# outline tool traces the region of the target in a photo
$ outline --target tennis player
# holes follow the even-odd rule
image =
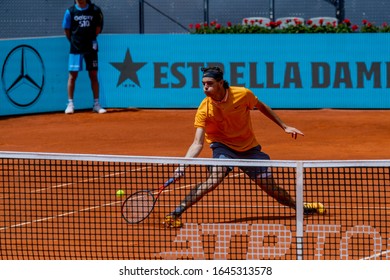
[[[284,123],[271,108],[259,100],[252,91],[246,88],[230,86],[223,78],[223,71],[218,67],[202,68],[203,75],[202,79],[203,89],[206,96],[198,108],[194,123],[196,130],[194,139],[185,156],[189,158],[197,157],[201,152],[206,141],[212,150],[213,158],[224,159],[247,159],[270,160],[269,155],[263,152],[255,137],[251,124],[250,111],[256,108],[294,138],[295,140],[298,135],[304,135],[301,131]],[[204,195],[213,190],[219,185],[231,170],[227,167],[210,167],[208,179],[196,185],[172,213],[165,216],[164,223],[166,227],[182,227],[181,215],[190,207],[200,200]],[[241,169],[264,191],[281,204],[296,209],[296,202],[287,191],[277,185],[273,179],[270,169],[266,167],[242,167]],[[324,212],[322,203],[304,203],[304,214],[310,214],[317,213],[320,206]],[[179,177],[184,175],[185,166],[180,166],[175,171],[175,176]]]
[[[101,33],[103,26],[103,15],[101,9],[89,0],[75,0],[75,4],[65,11],[62,25],[66,36],[70,43],[70,50],[68,67],[69,73],[67,89],[68,89],[68,103],[65,114],[74,114],[74,95],[76,79],[77,79],[79,71],[83,70],[83,62],[85,62],[85,66],[90,78],[94,101],[93,106],[93,111],[99,113],[106,113],[106,110],[100,106],[99,99],[98,63],[98,49],[97,36]]]

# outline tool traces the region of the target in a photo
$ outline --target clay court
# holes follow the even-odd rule
[[[110,109],[107,114],[100,115],[87,111],[77,112],[73,115],[66,115],[61,112],[57,113],[19,116],[0,117],[0,150],[13,151],[100,154],[155,156],[183,156],[191,143],[194,135],[193,119],[195,114],[195,110],[130,110]],[[285,160],[305,160],[390,159],[390,110],[275,110],[284,122],[301,130],[306,135],[294,140],[273,123],[267,119],[259,112],[252,112],[253,125],[259,142],[272,159]],[[200,157],[210,157],[210,149],[206,146]]]
[[[66,115],[62,112],[36,115],[0,117],[0,150],[4,151],[118,155],[180,157],[184,155],[193,138],[194,131],[193,122],[195,110],[162,110],[110,109],[107,114],[101,115],[86,111],[77,112],[73,115]],[[4,188],[3,194],[11,200],[4,205],[11,212],[21,210],[11,202],[14,195],[24,195],[32,201],[48,201],[54,205],[33,205],[31,212],[45,212],[50,208],[57,209],[56,203],[67,197],[76,206],[88,207],[103,204],[110,200],[110,208],[102,207],[102,212],[88,211],[91,221],[102,218],[95,229],[92,222],[87,226],[83,223],[69,223],[72,227],[69,231],[81,232],[87,236],[97,236],[102,239],[96,242],[103,248],[117,248],[111,252],[100,252],[92,237],[87,243],[68,244],[64,247],[71,252],[76,251],[69,256],[57,252],[57,243],[53,243],[53,247],[45,246],[45,239],[58,238],[60,247],[69,238],[61,239],[63,234],[71,234],[59,231],[57,227],[41,228],[37,222],[37,228],[26,228],[26,240],[7,239],[7,245],[11,248],[30,248],[27,240],[40,236],[36,246],[44,248],[41,253],[33,245],[31,253],[26,253],[25,258],[51,259],[56,258],[110,258],[117,253],[118,247],[125,254],[128,248],[138,246],[146,251],[150,249],[156,250],[161,247],[168,251],[179,234],[177,230],[167,231],[161,228],[160,219],[176,202],[170,201],[168,196],[161,200],[160,205],[151,218],[141,225],[129,226],[120,218],[120,202],[113,195],[116,187],[111,188],[109,184],[121,183],[121,178],[116,179],[104,178],[98,183],[95,177],[87,182],[69,184],[65,179],[66,186],[58,188],[52,192],[31,191],[29,187],[17,194]],[[253,125],[258,139],[264,149],[274,160],[343,160],[390,159],[390,110],[276,110],[277,114],[288,124],[301,130],[306,135],[295,140],[258,112],[252,112]],[[221,219],[220,225],[225,226],[227,221],[236,227],[259,225],[272,222],[285,224],[294,227],[294,212],[282,210],[276,217],[274,207],[269,206],[260,210],[261,216],[249,217],[244,213],[230,221],[225,217]],[[215,203],[228,195],[229,190],[222,187],[210,195],[209,203]],[[138,236],[151,237],[156,235],[156,230],[166,235],[163,241],[145,239],[143,243],[153,247],[142,246],[136,242]],[[310,219],[306,223],[327,223],[341,208],[327,216]],[[198,231],[196,211],[188,220],[188,227],[184,229]],[[312,189],[313,194],[335,202],[333,196],[326,196],[328,191],[325,187],[320,190]],[[109,236],[110,240],[105,240],[102,236],[113,231],[133,238],[126,241],[117,236]],[[60,214],[64,211],[72,213],[73,204],[61,205]],[[227,206],[222,204],[221,214],[227,214],[235,205]],[[92,248],[99,252],[94,255],[87,254],[89,244],[95,244]],[[206,146],[200,157],[210,158],[211,153]],[[261,205],[270,205],[267,196],[263,195]],[[9,234],[10,228],[3,227],[1,234]],[[203,216],[200,223],[214,222]],[[206,258],[212,258],[215,252],[209,251]],[[387,229],[387,223],[382,220],[381,228]],[[103,221],[117,221],[115,226]],[[56,217],[53,222],[62,226]],[[160,172],[157,168],[156,172],[165,174],[173,171]],[[90,167],[77,167],[76,173],[81,169]],[[350,215],[363,215],[353,211]],[[54,256],[44,255],[54,251]],[[182,197],[186,190],[175,197]],[[238,207],[243,201],[236,200]],[[163,181],[157,176],[155,181]],[[87,249],[79,251],[85,245]],[[355,197],[348,200],[360,199]],[[245,255],[246,251],[240,253]]]

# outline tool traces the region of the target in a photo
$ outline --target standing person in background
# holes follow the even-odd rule
[[[85,62],[86,70],[88,71],[94,100],[93,107],[93,111],[99,113],[106,113],[106,110],[101,107],[99,101],[98,61],[98,49],[97,36],[101,33],[103,26],[103,15],[101,9],[89,0],[76,0],[74,5],[67,9],[64,16],[62,27],[64,28],[65,34],[70,43],[70,49],[68,69],[69,73],[67,88],[68,94],[68,104],[65,113],[70,114],[74,113],[74,95],[76,79],[77,79],[79,71],[83,70],[83,62]]]
[[[195,124],[196,130],[193,142],[184,157],[191,158],[197,157],[201,153],[205,141],[209,144],[213,154],[213,158],[222,159],[237,159],[270,160],[269,155],[263,152],[255,137],[251,122],[250,111],[256,108],[267,117],[295,139],[300,135],[304,136],[301,131],[284,123],[271,108],[262,102],[248,88],[229,86],[228,82],[223,79],[223,71],[218,67],[202,68],[203,74],[202,81],[205,97],[198,108],[195,118]],[[232,169],[232,167],[219,167],[211,166],[208,177],[204,182],[197,184],[174,210],[164,218],[165,227],[176,228],[182,227],[181,215],[204,196],[216,188],[224,179]],[[248,175],[250,179],[266,193],[282,205],[296,209],[296,202],[292,196],[275,182],[270,168],[264,167],[241,167],[242,171]],[[303,203],[304,214],[324,213],[325,209],[322,203]],[[178,178],[184,175],[186,166],[180,166],[175,171],[175,177]]]

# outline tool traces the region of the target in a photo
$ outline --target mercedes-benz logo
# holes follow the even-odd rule
[[[43,61],[40,55],[33,47],[26,45],[19,45],[10,51],[3,64],[2,73],[1,77],[3,89],[9,100],[15,105],[21,107],[27,107],[33,104],[39,97],[42,92],[44,86],[45,70]]]

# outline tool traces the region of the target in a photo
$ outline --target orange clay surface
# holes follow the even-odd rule
[[[60,113],[5,117],[0,118],[0,150],[8,151],[49,152],[95,154],[135,155],[146,156],[183,156],[193,139],[194,131],[193,122],[195,110],[111,110],[106,114],[101,115],[87,111],[76,112],[73,116]],[[265,152],[269,153],[272,159],[290,160],[351,159],[390,159],[390,111],[304,110],[300,111],[278,110],[278,114],[286,123],[296,127],[305,133],[305,136],[294,140],[280,128],[257,111],[252,112],[253,124],[257,137]],[[138,239],[141,234],[149,234],[150,242],[162,251],[167,245],[166,240],[175,238],[177,231],[164,230],[159,232],[155,225],[168,210],[161,208],[155,211],[155,216],[140,227],[134,227],[131,236]],[[101,246],[110,246],[114,244],[127,244],[108,235],[109,240],[101,240]],[[57,252],[54,258],[63,258],[70,257],[61,255],[61,248],[67,247],[66,240],[59,242],[60,248],[53,248],[52,252]],[[8,240],[13,248],[24,248],[19,238]],[[68,246],[71,253],[80,250],[77,242]],[[211,157],[210,149],[206,146],[200,157]],[[128,230],[126,224],[122,221],[115,230]],[[104,251],[97,258],[110,258],[110,251]],[[30,227],[25,227],[27,239],[33,238]],[[45,250],[27,253],[45,256]],[[84,223],[74,224],[74,230],[80,225],[81,233],[84,229]],[[45,205],[36,205],[37,211],[45,211]],[[52,234],[59,235],[58,228],[52,228]],[[97,229],[94,233],[98,236],[106,235]],[[141,245],[139,259],[144,258]],[[114,213],[114,217],[119,217],[119,211]],[[86,252],[97,250],[86,248]],[[220,213],[230,212],[226,209]]]
[[[195,130],[193,124],[195,110],[131,110],[109,109],[107,113],[99,115],[90,111],[77,111],[72,115],[66,115],[61,112],[57,113],[17,116],[0,117],[0,151],[14,151],[99,154],[153,156],[170,156],[179,157],[184,156],[187,149],[192,142]],[[252,112],[253,127],[264,152],[268,153],[272,159],[291,160],[390,159],[390,110],[325,110],[274,110],[284,122],[301,130],[306,135],[294,140],[279,127],[257,111]],[[211,157],[211,152],[206,144],[200,157]]]

